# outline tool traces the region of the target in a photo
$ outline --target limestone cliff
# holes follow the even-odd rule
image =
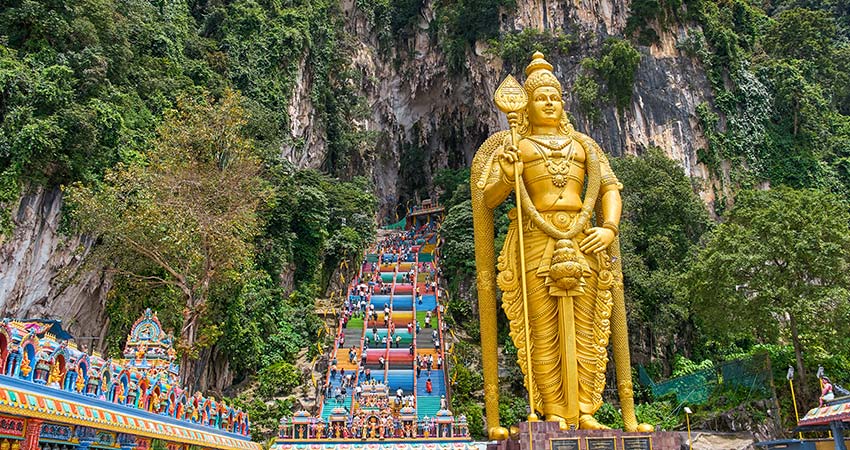
[[[101,271],[81,266],[93,243],[88,239],[78,236],[67,236],[60,232],[62,208],[62,192],[58,189],[34,188],[23,196],[12,213],[15,227],[12,235],[0,244],[0,317],[27,318],[50,318],[62,320],[65,328],[78,338],[78,343],[84,343],[96,350],[102,350],[101,344],[106,333],[107,319],[105,312],[106,295],[111,285],[111,279]]]
[[[366,13],[358,9],[356,0],[342,0],[347,32],[355,37],[352,65],[361,74],[357,88],[372,109],[371,118],[357,125],[364,130],[381,131],[376,152],[358,163],[358,170],[369,174],[375,183],[385,212],[406,196],[398,182],[403,149],[407,146],[425,153],[427,179],[439,168],[468,166],[477,147],[490,134],[508,125],[492,103],[492,92],[507,72],[502,61],[490,52],[487,43],[479,42],[475,49],[468,51],[466,68],[456,74],[449,70],[432,25],[434,18],[434,0],[426,0],[419,16],[419,22],[412,36],[383,51]],[[713,201],[707,169],[697,162],[696,150],[706,144],[697,124],[695,107],[711,96],[710,88],[699,63],[676,49],[676,42],[688,35],[684,27],[661,33],[660,44],[640,48],[641,61],[637,71],[631,105],[621,113],[611,104],[603,108],[601,118],[591,122],[577,107],[577,97],[569,90],[578,76],[580,62],[584,57],[596,54],[607,36],[623,37],[630,2],[623,0],[579,0],[572,2],[520,0],[512,13],[502,15],[501,32],[508,32],[530,27],[564,32],[580,38],[574,55],[547,55],[565,88],[567,107],[575,119],[577,129],[591,135],[612,155],[635,154],[650,146],[661,147],[704,187],[701,194],[707,202]],[[324,157],[322,124],[316,121],[308,93],[310,88],[309,67],[299,71],[290,111],[294,118],[292,131],[297,140],[308,144],[284,149],[284,154],[297,164],[318,168]],[[511,70],[521,78],[521,68]]]

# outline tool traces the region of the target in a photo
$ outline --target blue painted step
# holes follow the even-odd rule
[[[413,302],[413,296],[408,294],[403,294],[394,296],[393,301],[393,309],[396,311],[411,311]]]
[[[344,407],[347,411],[351,406],[351,395],[346,395],[342,403],[337,403],[335,399],[333,398],[326,399],[323,405],[322,412],[322,418],[326,420],[331,414],[334,408],[339,407]]]
[[[429,396],[427,397],[417,397],[417,416],[420,418],[428,417],[431,418],[435,417],[437,412],[440,410],[440,397]]]
[[[371,302],[375,307],[376,311],[379,312],[380,317],[382,320],[384,305],[390,305],[390,295],[371,295]]]
[[[413,370],[387,370],[387,385],[389,386],[391,395],[395,395],[396,391],[400,388],[403,390],[405,395],[412,393],[413,389]]]
[[[417,396],[428,397],[434,397],[438,398],[446,392],[445,387],[445,382],[443,378],[443,371],[432,370],[430,378],[432,383],[432,393],[427,395],[426,388],[426,382],[428,378],[426,374],[428,372],[424,372],[417,381]]]
[[[436,307],[436,298],[434,294],[422,294],[422,301],[421,305],[417,300],[416,309],[418,311],[433,311]]]

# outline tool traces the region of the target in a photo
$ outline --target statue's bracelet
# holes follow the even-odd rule
[[[619,229],[615,223],[611,222],[605,221],[602,226],[602,228],[605,228],[610,230],[614,232],[615,236],[619,234]]]

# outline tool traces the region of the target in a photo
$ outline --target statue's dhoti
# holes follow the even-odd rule
[[[578,243],[586,236],[581,233],[568,240],[558,240],[549,236],[527,220],[524,230],[530,344],[536,408],[548,416],[556,416],[566,419],[568,424],[577,426],[579,415],[592,414],[601,406],[607,361],[607,346],[610,329],[609,319],[613,303],[609,290],[613,284],[606,252],[586,255],[579,250]],[[511,334],[520,352],[519,361],[528,382],[524,351],[524,323],[519,273],[520,268],[516,216],[515,211],[510,211],[511,222],[503,249],[499,258],[499,284],[504,293],[503,306],[510,321]],[[549,212],[542,214],[545,220],[561,230],[568,230],[576,215],[568,212]]]

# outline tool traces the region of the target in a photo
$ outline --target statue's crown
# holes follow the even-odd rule
[[[544,59],[544,55],[540,51],[533,53],[532,62],[525,68],[526,80],[524,84],[524,88],[529,95],[533,93],[535,89],[545,86],[554,87],[559,93],[563,92],[560,83],[553,73],[553,66]]]

